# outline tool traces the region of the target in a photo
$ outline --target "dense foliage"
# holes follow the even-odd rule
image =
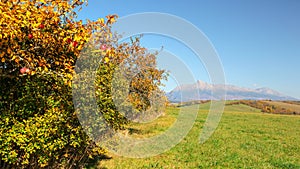
[[[5,0],[0,2],[0,96],[0,165],[9,168],[39,168],[43,167],[60,168],[81,168],[89,158],[105,153],[104,149],[98,146],[87,135],[82,128],[74,108],[72,97],[72,82],[76,60],[80,57],[84,57],[82,50],[92,50],[98,46],[97,50],[91,51],[95,57],[101,57],[95,81],[95,90],[98,100],[97,102],[101,113],[105,115],[105,121],[116,130],[123,128],[128,121],[116,108],[113,99],[111,87],[116,67],[122,62],[132,63],[125,67],[130,73],[137,67],[149,66],[131,78],[127,99],[137,111],[146,110],[152,105],[148,98],[161,84],[160,80],[165,78],[164,71],[156,69],[155,55],[151,54],[144,48],[140,47],[139,37],[127,43],[118,43],[118,36],[111,32],[111,25],[116,19],[117,15],[109,15],[106,20],[89,21],[85,24],[80,21],[76,21],[76,10],[84,4],[84,0],[75,0],[71,1],[59,0],[54,1],[46,0]],[[97,40],[92,43],[88,43],[93,33]]]

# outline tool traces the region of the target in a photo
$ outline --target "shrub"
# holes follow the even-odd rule
[[[84,0],[76,0],[70,1],[58,0],[22,1],[6,0],[0,2],[0,46],[1,50],[0,59],[0,110],[1,114],[0,123],[0,165],[9,168],[39,168],[43,167],[58,168],[82,168],[87,160],[105,152],[104,148],[97,146],[93,140],[86,134],[77,116],[79,112],[75,112],[72,95],[72,84],[75,62],[80,57],[84,57],[84,49],[90,50],[89,44],[101,49],[92,48],[95,57],[103,59],[98,68],[95,83],[95,90],[100,111],[108,125],[117,130],[123,128],[129,120],[115,108],[111,87],[116,67],[125,60],[134,64],[125,68],[130,72],[137,66],[152,65],[135,75],[130,82],[129,94],[126,98],[131,105],[139,112],[148,109],[151,104],[146,98],[159,88],[160,82],[164,77],[164,71],[156,69],[155,55],[148,53],[146,49],[141,47],[138,38],[129,43],[118,44],[116,40],[117,35],[111,33],[111,25],[116,19],[117,15],[108,15],[106,21],[102,19],[84,24],[80,21],[75,20],[76,10],[83,4]],[[88,43],[93,32],[98,41]],[[99,45],[106,45],[110,48],[105,49]],[[86,84],[83,78],[82,85]],[[82,86],[87,88],[90,86]]]

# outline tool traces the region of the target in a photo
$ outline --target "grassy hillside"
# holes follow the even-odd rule
[[[176,146],[165,153],[154,157],[138,159],[133,159],[110,155],[112,159],[99,161],[98,168],[117,168],[121,169],[126,168],[130,169],[141,168],[234,168],[300,168],[300,116],[276,115],[260,113],[260,110],[244,105],[236,105],[226,106],[222,119],[215,133],[203,144],[199,144],[199,135],[206,118],[209,106],[209,103],[201,105],[198,116],[193,128],[185,138]],[[155,135],[167,129],[176,119],[179,109],[174,107],[168,109],[166,115],[148,124],[138,124],[132,125],[130,133],[135,137],[147,137]]]
[[[264,102],[274,106],[279,107],[286,109],[288,109],[292,111],[298,113],[296,114],[300,113],[300,105],[295,103],[298,103],[296,102],[291,102],[287,103],[289,102],[272,101],[264,101]]]
[[[300,115],[300,106],[297,101],[280,101],[262,100],[239,100],[237,101],[228,101],[227,100],[226,105],[245,105],[250,106],[254,108],[260,109],[262,112],[267,113],[275,114],[294,115]]]
[[[284,101],[282,102],[293,104],[300,105],[300,101]]]

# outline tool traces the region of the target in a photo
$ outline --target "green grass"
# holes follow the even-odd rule
[[[238,104],[240,105],[236,105],[226,106],[225,109],[226,113],[228,111],[233,112],[248,113],[261,113],[261,111],[262,110],[258,109],[242,104]]]
[[[203,104],[200,108],[197,119],[193,127],[187,136],[177,145],[170,150],[164,153],[154,157],[137,159],[121,157],[109,154],[113,159],[99,161],[98,168],[117,168],[121,169],[150,168],[227,168],[300,168],[300,116],[276,115],[260,113],[260,110],[243,105],[238,105],[226,106],[225,110],[220,123],[217,129],[211,137],[203,144],[199,144],[199,135],[207,116],[209,104]],[[178,112],[178,108],[168,108],[166,115],[157,119],[149,124],[135,124],[131,126],[131,136],[136,137],[149,137],[162,132],[175,122]]]

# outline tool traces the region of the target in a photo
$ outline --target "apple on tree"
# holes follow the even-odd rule
[[[45,28],[45,25],[44,24],[40,24],[39,27],[41,29]]]
[[[67,40],[67,44],[68,42],[70,44],[72,41],[71,37],[70,39],[69,37]]]
[[[107,48],[108,48],[106,44],[102,44],[100,47],[101,50],[107,50]]]
[[[33,38],[33,35],[32,34],[28,34],[28,38],[31,39]]]
[[[75,48],[78,44],[78,42],[74,41],[73,40],[73,45]]]
[[[25,67],[24,67],[20,69],[20,73],[23,74],[27,73],[31,70]]]

